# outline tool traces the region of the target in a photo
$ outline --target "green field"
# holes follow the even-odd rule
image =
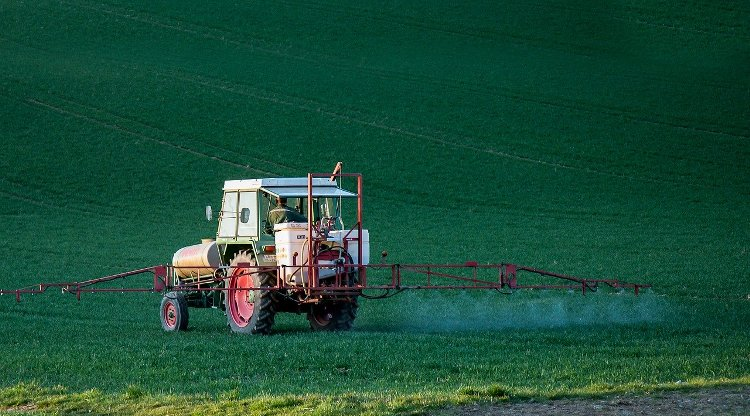
[[[612,277],[655,285],[640,296],[602,291],[588,295],[549,291],[498,293],[410,292],[385,300],[363,300],[353,331],[345,333],[312,333],[303,316],[280,315],[274,336],[243,336],[229,333],[224,315],[214,310],[191,310],[191,331],[165,334],[159,325],[159,294],[112,294],[28,296],[18,305],[12,296],[0,297],[0,411],[117,414],[357,414],[413,413],[473,401],[534,399],[750,383],[750,6],[743,1],[552,1],[446,2],[352,2],[292,0],[269,2],[39,0],[30,2],[0,0],[0,230],[1,288],[12,289],[44,281],[81,280],[168,262],[175,250],[215,234],[216,223],[205,222],[203,207],[220,205],[221,187],[226,179],[297,176],[330,170],[341,160],[346,171],[364,174],[364,226],[370,230],[372,253],[388,250],[391,263],[512,262],[584,277]]]

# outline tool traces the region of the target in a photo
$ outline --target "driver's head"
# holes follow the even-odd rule
[[[277,197],[276,199],[277,205],[285,205],[287,202],[287,198],[283,197]]]

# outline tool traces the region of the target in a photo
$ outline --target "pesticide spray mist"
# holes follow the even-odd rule
[[[512,328],[554,328],[570,326],[609,325],[625,325],[660,322],[668,309],[666,299],[646,291],[636,297],[632,292],[614,293],[589,293],[584,296],[579,292],[533,291],[517,292],[511,295],[505,295],[495,291],[463,291],[423,292],[411,291],[399,295],[391,301],[398,301],[399,305],[391,321],[404,330],[426,332],[454,332],[494,330]]]

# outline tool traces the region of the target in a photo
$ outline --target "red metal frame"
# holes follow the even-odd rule
[[[75,294],[79,301],[82,293],[107,292],[162,292],[169,287],[168,282],[168,270],[173,266],[159,265],[93,279],[77,282],[41,283],[35,286],[12,290],[0,290],[0,295],[14,294],[18,303],[22,294],[40,294],[45,292],[50,288],[60,288],[63,293],[68,293]],[[153,286],[149,288],[99,288],[89,289],[89,287],[102,283],[121,279],[136,275],[144,274],[149,272],[153,273]]]
[[[506,263],[481,265],[474,262],[467,262],[463,264],[390,264],[348,265],[373,272],[385,271],[382,282],[370,285],[361,281],[353,286],[343,284],[338,272],[333,284],[304,288],[287,284],[278,278],[276,286],[260,288],[252,287],[243,287],[234,289],[263,291],[296,290],[304,289],[315,295],[335,293],[342,295],[362,294],[367,297],[382,298],[391,296],[391,294],[370,296],[362,291],[375,290],[398,293],[404,290],[489,290],[552,289],[580,290],[585,295],[587,291],[595,291],[602,285],[617,289],[632,289],[637,297],[641,289],[653,287],[651,285],[627,282],[616,279],[589,279],[540,270],[535,268]],[[231,289],[212,287],[211,283],[217,283],[226,279],[217,269],[216,277],[185,285],[170,285],[168,276],[172,275],[175,267],[170,265],[161,265],[79,282],[57,283],[42,283],[35,287],[12,290],[0,290],[0,295],[14,294],[19,303],[22,294],[40,294],[53,287],[61,288],[63,292],[75,294],[79,300],[82,293],[109,292],[153,292],[176,291],[226,291]],[[132,288],[91,288],[91,286],[150,272],[154,274],[152,287]],[[518,272],[525,272],[539,276],[562,280],[567,283],[555,284],[520,284]],[[267,266],[257,266],[249,264],[241,264],[237,266],[251,270],[270,270]],[[480,273],[497,276],[493,279],[479,277]],[[328,266],[310,265],[315,269]],[[346,266],[342,266],[341,275],[345,273]],[[277,266],[277,273],[281,273],[281,268]]]
[[[349,238],[349,234],[343,237],[346,245],[350,241],[358,240],[358,259],[362,259],[363,251],[363,245],[361,242],[363,228],[362,227],[363,221],[362,174],[358,173],[341,173],[341,165],[337,164],[336,168],[333,173],[308,173],[308,214],[307,218],[314,218],[313,197],[313,178],[328,178],[332,181],[338,178],[351,177],[357,179],[357,221],[356,225],[357,237]],[[311,242],[308,246],[307,260],[308,276],[310,276],[310,283],[309,287],[313,292],[320,287],[319,276],[319,268],[315,266],[312,260],[317,252],[321,242],[326,240],[323,238],[317,238],[321,233],[316,230],[314,222],[308,222],[307,239]],[[360,281],[366,283],[366,268],[359,264],[358,266],[358,273]],[[353,228],[349,233],[355,230]]]

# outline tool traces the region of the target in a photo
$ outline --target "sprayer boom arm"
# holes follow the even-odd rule
[[[504,263],[481,265],[476,262],[467,262],[462,264],[382,264],[352,265],[348,267],[366,268],[367,272],[355,285],[345,284],[344,269],[337,270],[335,278],[328,282],[317,286],[294,286],[278,278],[276,286],[252,288],[233,288],[264,291],[304,289],[314,296],[326,293],[339,293],[344,294],[356,291],[369,298],[386,298],[408,289],[427,290],[496,290],[508,293],[518,289],[552,289],[579,290],[585,295],[587,291],[595,291],[602,285],[617,289],[632,289],[637,296],[642,289],[652,285],[626,282],[615,279],[588,279],[546,271],[530,267]],[[22,294],[40,294],[51,288],[61,288],[62,292],[74,294],[79,300],[82,293],[113,292],[216,291],[229,290],[219,284],[224,280],[222,268],[216,270],[213,277],[191,284],[176,286],[170,284],[169,276],[173,275],[176,267],[171,265],[159,265],[83,281],[59,283],[41,283],[35,286],[11,290],[0,290],[0,295],[14,294],[19,303]],[[147,273],[153,273],[153,285],[149,287],[110,288],[94,287],[100,284]],[[549,281],[533,281],[525,283],[519,281],[520,271],[538,278],[549,278]],[[270,271],[268,266],[241,265],[252,273],[256,270]],[[380,295],[367,295],[364,290],[382,291]]]
[[[0,290],[0,295],[14,294],[18,303],[22,294],[31,294],[31,295],[44,293],[48,288],[60,288],[63,293],[68,293],[75,294],[79,300],[81,293],[106,292],[160,292],[164,290],[166,286],[167,271],[170,266],[159,265],[93,279],[77,282],[38,283],[38,285],[12,290]],[[147,273],[149,272],[154,273],[153,286],[149,288],[89,288],[92,286],[106,282],[122,279],[132,276]]]

